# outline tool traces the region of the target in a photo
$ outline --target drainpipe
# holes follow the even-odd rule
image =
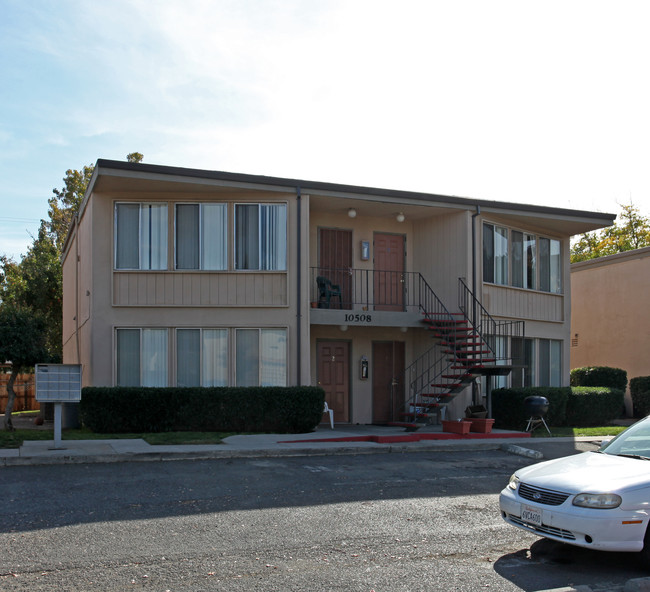
[[[80,339],[79,332],[80,328],[79,319],[79,271],[80,262],[79,247],[79,242],[80,238],[79,233],[79,216],[77,212],[75,215],[75,289],[75,322],[76,326],[75,333],[77,363],[81,365],[80,356]]]
[[[302,292],[301,288],[302,276],[302,270],[301,255],[302,251],[301,244],[301,231],[302,217],[301,212],[302,208],[301,191],[301,186],[296,186],[297,208],[297,338],[296,342],[297,352],[297,386],[301,386],[301,362],[302,348],[301,341],[302,319],[301,306]]]
[[[476,217],[481,214],[480,207],[478,204],[476,207],[476,212],[472,216],[472,290],[474,295],[473,316],[473,321],[476,325],[477,320],[476,317],[476,305],[475,305],[477,294],[477,274],[476,251]]]

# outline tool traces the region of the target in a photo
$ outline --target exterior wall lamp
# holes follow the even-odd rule
[[[357,212],[356,209],[353,208],[349,208],[348,211],[348,215],[350,218],[354,218],[357,216]]]
[[[399,212],[396,217],[397,222],[401,223],[404,222],[405,218],[405,215],[401,212]]]

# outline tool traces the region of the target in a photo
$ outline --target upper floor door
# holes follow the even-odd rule
[[[319,228],[319,275],[326,277],[335,285],[339,285],[341,292],[341,308],[351,308],[352,302],[352,277],[351,273],[352,263],[352,230],[325,228]],[[332,302],[332,306],[338,306],[336,299]]]
[[[405,241],[405,235],[378,233],[374,233],[374,296],[375,310],[394,311],[404,311],[404,298],[405,280],[404,275]]]

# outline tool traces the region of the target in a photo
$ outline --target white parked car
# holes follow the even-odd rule
[[[633,425],[610,441],[602,445],[599,451],[582,453],[529,466],[516,471],[500,495],[500,508],[503,519],[509,524],[543,537],[561,542],[602,551],[642,552],[644,559],[650,560],[650,535],[648,527],[650,515],[650,416]]]

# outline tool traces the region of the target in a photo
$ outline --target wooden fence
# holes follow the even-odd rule
[[[35,379],[34,374],[19,374],[14,385],[14,390],[16,394],[13,410],[15,412],[19,411],[38,410],[41,408],[35,398]],[[10,374],[6,373],[0,373],[0,413],[4,414],[8,398],[8,394],[6,386],[9,380]]]

